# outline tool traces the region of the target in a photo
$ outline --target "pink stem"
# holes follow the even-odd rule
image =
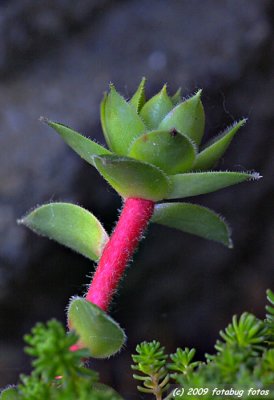
[[[86,300],[90,301],[106,311],[111,303],[112,297],[115,292],[126,267],[130,260],[153,213],[154,205],[153,201],[136,198],[127,198],[115,229],[103,251],[102,255],[90,286],[86,295]]]

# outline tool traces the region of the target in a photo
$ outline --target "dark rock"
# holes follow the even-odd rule
[[[12,0],[8,2],[1,2],[0,7],[0,56],[0,75],[6,74],[10,76],[11,71],[16,71],[20,67],[30,64],[46,50],[65,39],[69,39],[70,35],[77,30],[81,30],[95,18],[108,2],[107,0],[82,0],[75,2],[59,0],[55,1],[51,0],[43,0],[38,2],[31,0]]]
[[[0,288],[1,297],[0,320],[5,322],[5,328],[1,330],[1,349],[6,340],[21,348],[20,336],[37,320],[44,320],[54,316],[62,319],[69,295],[82,292],[85,274],[90,273],[90,264],[68,250],[35,236],[16,224],[16,220],[33,206],[52,200],[75,201],[85,206],[98,215],[110,230],[116,216],[115,211],[120,205],[119,199],[98,176],[94,170],[71,152],[57,135],[37,121],[40,115],[65,123],[101,141],[99,122],[99,101],[110,80],[117,84],[119,90],[129,96],[143,75],[148,77],[148,95],[159,89],[162,83],[168,81],[171,92],[181,85],[186,95],[198,87],[204,87],[204,99],[207,116],[207,137],[217,134],[227,124],[245,115],[251,122],[237,135],[231,148],[220,164],[220,168],[256,169],[266,177],[258,183],[248,183],[193,200],[208,206],[225,215],[233,227],[235,247],[233,252],[213,243],[162,228],[152,227],[121,287],[121,292],[113,307],[113,314],[126,329],[129,337],[128,349],[132,350],[137,341],[159,338],[172,351],[179,345],[199,346],[200,351],[210,351],[219,329],[224,327],[232,314],[247,309],[263,314],[265,288],[271,286],[271,251],[273,219],[269,214],[273,203],[273,156],[272,124],[273,120],[273,66],[269,1],[247,0],[217,2],[213,0],[171,1],[144,1],[119,2],[103,10],[98,19],[89,14],[92,2],[77,2],[85,5],[68,10],[68,2],[41,2],[41,11],[33,0],[17,14],[21,23],[14,25],[14,48],[22,48],[20,63],[25,65],[24,71],[11,71],[10,78],[0,81],[1,152],[0,185]],[[9,347],[2,361],[6,366],[0,377],[0,385],[14,382],[19,372],[14,358],[8,358]],[[128,367],[129,360],[121,354],[113,362],[113,369],[102,373],[108,381],[114,379],[122,389],[130,386],[113,372]],[[5,3],[2,15],[4,28],[12,7]],[[70,26],[83,18],[87,18],[82,30],[74,30]],[[28,29],[23,29],[25,22],[32,27],[33,36],[28,39]],[[3,49],[3,65],[7,66],[8,57]],[[33,18],[24,16],[28,9],[33,9]],[[23,50],[25,45],[32,49],[31,54]],[[10,44],[2,34],[5,46]],[[44,53],[42,42],[48,48]]]

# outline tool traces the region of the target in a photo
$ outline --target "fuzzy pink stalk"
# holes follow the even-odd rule
[[[121,278],[137,246],[148,223],[153,213],[154,205],[153,201],[136,198],[128,198],[125,202],[120,217],[113,233],[103,251],[102,255],[85,299],[95,304],[105,311],[107,310]]]

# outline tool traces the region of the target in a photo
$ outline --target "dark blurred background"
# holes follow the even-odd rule
[[[110,360],[91,363],[99,370],[104,381],[115,386],[129,399],[137,398],[131,377],[130,354],[141,340],[159,339],[171,352],[178,346],[195,346],[200,357],[206,351],[210,352],[220,329],[228,323],[232,315],[247,310],[263,318],[266,288],[274,288],[273,260],[273,162],[274,142],[273,138],[274,108],[273,95],[274,67],[273,24],[274,9],[272,0],[134,0],[130,1],[90,0],[67,1],[63,0],[2,0],[0,4],[0,294],[0,387],[17,381],[19,373],[30,371],[30,361],[23,353],[22,335],[30,330],[34,323],[55,317],[65,323],[65,308],[71,295],[82,293],[94,268],[87,260],[44,238],[40,238],[16,224],[16,220],[36,205],[51,201],[71,201],[90,209],[110,232],[116,220],[121,201],[92,168],[73,153],[55,133],[38,121],[40,115],[65,123],[103,143],[99,117],[99,103],[111,80],[126,97],[132,94],[142,76],[148,77],[147,94],[152,96],[166,81],[171,94],[181,85],[184,94],[190,94],[198,88],[203,87],[203,100],[207,118],[205,139],[217,134],[228,124],[244,116],[250,118],[247,126],[239,133],[218,167],[224,169],[258,171],[265,177],[258,182],[245,183],[210,195],[196,197],[195,202],[209,206],[226,217],[233,229],[234,249],[228,250],[220,245],[155,225],[150,227],[147,239],[142,243],[113,304],[112,315],[125,329],[129,337],[127,347],[117,356]]]

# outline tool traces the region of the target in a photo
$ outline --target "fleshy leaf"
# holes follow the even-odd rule
[[[167,114],[160,124],[158,129],[168,130],[174,128],[180,132],[186,135],[191,139],[198,145],[200,144],[204,131],[205,118],[203,106],[200,98],[201,96],[201,89],[196,94],[178,105]]]
[[[190,169],[195,161],[196,151],[195,147],[191,141],[186,136],[182,135],[175,130],[169,131],[152,131],[144,134],[135,140],[130,147],[128,155],[138,160],[148,162],[158,167],[168,174],[174,174],[185,171]]]
[[[137,90],[130,100],[130,102],[135,108],[137,112],[138,114],[145,103],[145,87],[146,79],[144,78],[142,78],[141,82]]]
[[[150,164],[146,163],[126,157],[112,156],[94,156],[94,162],[96,167],[101,174],[116,191],[122,196],[126,198],[129,197],[137,197],[155,201],[162,200],[167,195],[169,188],[169,182],[168,178],[161,170]]]
[[[20,396],[15,387],[9,387],[0,392],[0,400],[19,400],[21,396]]]
[[[243,182],[247,180],[256,180],[260,178],[260,174],[256,173],[232,172],[223,172],[221,171],[213,172],[199,172],[180,174],[174,175],[169,177],[171,182],[171,186],[170,191],[167,197],[168,199],[183,198],[207,193],[219,190],[220,189]]]
[[[107,133],[106,126],[105,108],[108,95],[106,92],[105,92],[102,100],[100,104],[100,118],[103,132],[106,142],[108,146],[109,148],[110,146],[110,144]]]
[[[171,97],[171,99],[174,105],[175,106],[181,102],[182,101],[181,94],[181,88],[178,88],[178,89],[175,94]]]
[[[142,118],[150,130],[156,129],[159,125],[162,120],[173,108],[173,104],[167,93],[166,85],[164,85],[161,91],[153,97],[148,101],[146,102],[141,111],[140,114]],[[170,129],[165,129],[168,130]]]
[[[70,248],[92,260],[97,261],[100,257],[103,249],[108,240],[108,236],[101,224],[94,215],[83,208],[73,204],[60,202],[47,204],[37,208],[18,222],[24,224],[35,232],[54,240]]]
[[[101,105],[101,116],[104,133],[108,144],[111,150],[120,155],[126,155],[130,144],[135,137],[137,137],[146,131],[146,126],[139,116],[134,106],[126,101],[115,89],[113,85],[110,86],[110,91],[106,98]]]
[[[246,119],[244,119],[229,127],[220,135],[215,138],[209,143],[206,146],[197,156],[196,161],[194,166],[194,170],[205,170],[214,167],[217,162],[222,156],[225,152],[230,144],[234,136],[241,126],[242,127],[246,122]]]
[[[109,150],[91,140],[77,132],[66,126],[46,119],[44,118],[40,118],[56,131],[71,148],[82,158],[90,164],[94,166],[92,156],[96,155],[113,154]]]
[[[97,382],[92,385],[92,393],[95,397],[98,400],[106,398],[106,399],[117,400],[124,400],[113,388],[105,384],[99,383]]]
[[[233,247],[230,236],[230,232],[229,228],[222,218],[214,212],[205,207],[188,203],[165,203],[156,205],[152,220],[154,222],[192,234],[211,240],[219,242],[230,248]]]
[[[126,335],[120,326],[115,321],[96,305],[82,298],[77,297],[72,299],[68,308],[68,324],[70,329],[75,331],[79,335],[79,340],[77,344],[80,348],[88,348],[93,358],[107,358],[119,351],[123,345],[126,339]]]

